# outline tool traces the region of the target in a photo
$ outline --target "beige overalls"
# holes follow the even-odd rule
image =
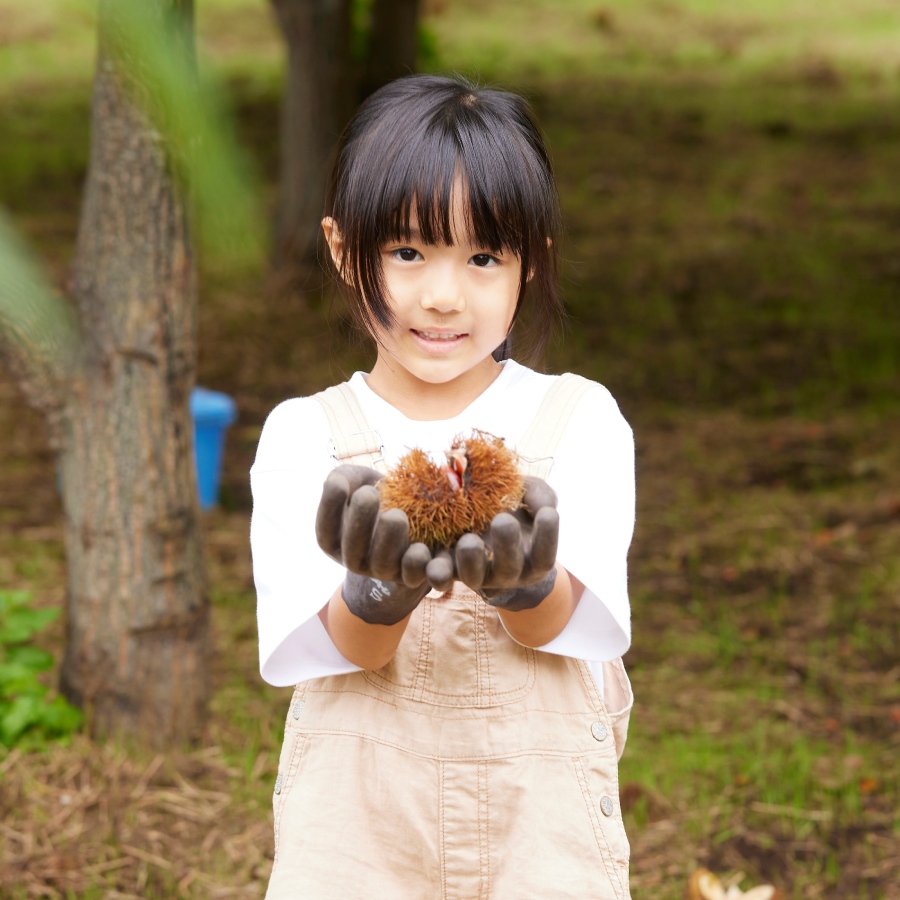
[[[393,660],[381,670],[312,679],[296,687],[289,709],[274,796],[275,861],[267,898],[309,898],[313,900],[437,900],[586,898],[628,898],[628,846],[619,805],[617,763],[624,746],[632,693],[620,659],[605,664],[602,697],[585,662],[527,648],[510,639],[495,610],[458,581],[447,593],[431,592],[415,611]],[[528,467],[535,475],[548,470],[555,444],[585,384],[576,376],[563,376],[554,383],[518,453],[536,461]],[[331,418],[337,460],[377,465],[377,447],[351,391],[343,385],[319,395]]]

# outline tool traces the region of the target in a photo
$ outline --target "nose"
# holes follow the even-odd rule
[[[464,311],[466,307],[465,294],[462,281],[458,276],[451,262],[433,268],[423,288],[420,302],[423,309],[433,310],[441,314]]]

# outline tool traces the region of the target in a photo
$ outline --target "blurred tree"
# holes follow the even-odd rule
[[[92,145],[70,292],[73,309],[48,289],[7,227],[0,234],[0,350],[34,405],[45,413],[58,456],[69,570],[66,651],[60,680],[64,694],[85,709],[93,735],[130,734],[157,746],[195,737],[203,722],[208,697],[209,603],[202,554],[192,456],[192,429],[188,401],[195,374],[196,277],[186,209],[175,181],[167,139],[140,104],[155,92],[152,55],[142,54],[127,36],[141,29],[125,16],[131,0],[100,0],[98,61],[92,104]],[[193,0],[143,0],[140,13],[167,38],[167,52],[180,58],[183,70],[193,71]]]
[[[271,0],[288,48],[288,67],[282,104],[280,189],[275,229],[275,268],[290,281],[302,280],[315,264],[317,238],[324,200],[325,177],[331,153],[352,107],[354,86],[353,65],[351,58],[351,0]]]
[[[362,85],[364,97],[393,79],[416,71],[418,46],[419,0],[372,0],[371,23]]]
[[[328,166],[338,138],[356,102],[394,78],[416,71],[419,0],[371,0],[371,4],[355,0],[271,0],[288,47],[288,69],[282,109],[280,190],[276,217],[274,266],[287,284],[303,283],[316,266],[316,250]],[[361,38],[363,60],[354,59],[353,21],[366,32]],[[369,8],[367,16],[359,16],[360,6]]]

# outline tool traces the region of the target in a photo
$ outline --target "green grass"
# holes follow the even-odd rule
[[[900,191],[885,178],[900,138],[894,89],[863,98],[838,88],[820,96],[779,96],[763,83],[654,86],[597,81],[590,87],[574,86],[571,95],[538,96],[556,156],[566,161],[560,175],[569,224],[567,293],[583,344],[584,363],[628,393],[648,394],[673,403],[703,398],[715,404],[737,403],[764,411],[808,409],[815,412],[864,400],[892,402],[900,375],[900,328],[895,312],[896,278],[884,223],[900,211]],[[653,367],[642,364],[647,341],[656,347]]]
[[[434,20],[440,53],[452,62],[460,61],[468,71],[520,81],[523,75],[544,78],[612,75],[629,79],[707,75],[717,80],[762,75],[793,81],[829,79],[831,67],[861,79],[895,77],[900,57],[900,10],[887,0],[859,0],[849,3],[808,0],[752,0],[739,4],[682,0],[567,0],[565,6],[536,0],[501,0],[477,5],[471,2],[435,3]]]

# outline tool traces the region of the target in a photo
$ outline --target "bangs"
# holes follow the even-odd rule
[[[417,146],[411,142],[402,142],[394,165],[387,170],[379,192],[372,194],[362,222],[371,229],[370,234],[384,236],[383,240],[410,240],[410,217],[414,210],[421,239],[427,244],[450,244],[463,239],[496,252],[503,249],[520,257],[527,255],[540,227],[540,219],[546,220],[551,210],[541,210],[543,192],[540,185],[531,185],[532,173],[522,154],[506,155],[496,136],[480,121],[473,128],[471,118],[481,118],[480,111],[463,106],[464,113],[451,129],[442,128],[443,122],[428,128]],[[460,233],[454,233],[451,218],[455,191],[461,188],[465,222],[455,223]]]
[[[559,305],[555,285],[555,260],[558,226],[558,200],[550,161],[538,129],[523,98],[505,92],[479,89],[463,81],[435,76],[413,76],[394,81],[376,93],[363,105],[343,136],[325,210],[336,221],[344,242],[339,275],[356,295],[358,309],[367,328],[393,324],[383,284],[381,249],[389,241],[410,241],[413,212],[421,240],[427,244],[452,244],[465,238],[477,246],[517,256],[521,266],[518,308],[522,302],[530,280]],[[462,190],[465,221],[453,223],[454,191]]]

